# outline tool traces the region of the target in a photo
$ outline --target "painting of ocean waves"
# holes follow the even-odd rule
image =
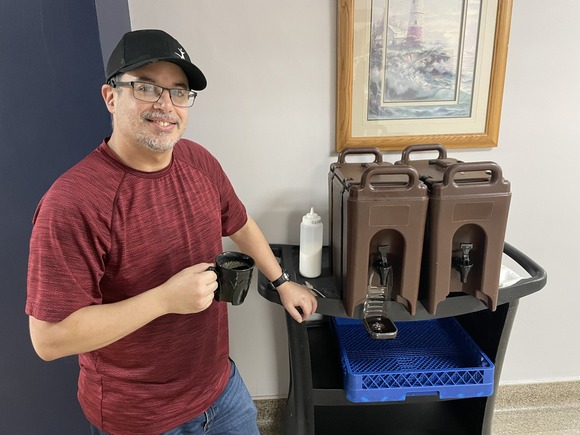
[[[477,21],[480,10],[480,0],[440,0],[436,2],[426,1],[431,9],[425,7],[423,0],[373,0],[369,61],[368,120],[455,118],[470,117],[472,108],[474,74],[476,62]],[[475,26],[469,24],[475,22]]]

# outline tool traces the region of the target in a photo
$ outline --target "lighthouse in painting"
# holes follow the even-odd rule
[[[422,42],[423,32],[423,21],[424,17],[423,0],[411,0],[411,6],[409,16],[409,21],[407,31],[407,43],[415,44],[419,44]]]

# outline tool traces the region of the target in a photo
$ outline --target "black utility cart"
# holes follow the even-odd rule
[[[491,396],[443,400],[436,396],[407,397],[405,401],[357,403],[348,401],[345,394],[339,348],[331,323],[332,317],[347,318],[343,304],[330,270],[330,254],[328,248],[323,249],[323,269],[321,277],[305,280],[298,272],[299,246],[287,245],[272,245],[273,250],[283,266],[296,282],[311,285],[323,295],[318,301],[318,312],[323,318],[298,324],[286,313],[289,346],[290,382],[287,406],[281,431],[287,435],[394,434],[490,434],[495,398],[506,348],[520,298],[540,290],[547,281],[546,272],[530,258],[506,242],[503,252],[530,275],[512,285],[499,290],[497,309],[491,312],[480,300],[465,294],[455,294],[440,303],[436,315],[429,314],[422,305],[418,304],[416,315],[412,316],[397,302],[390,302],[389,313],[393,321],[415,321],[454,317],[494,364],[494,392]],[[258,287],[259,293],[271,302],[280,304],[279,295],[260,273]]]

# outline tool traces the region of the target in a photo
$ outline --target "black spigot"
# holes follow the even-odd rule
[[[460,277],[462,284],[467,282],[468,275],[473,265],[469,257],[470,250],[473,248],[473,244],[469,243],[461,243],[460,247],[462,251],[462,257],[453,257],[453,265],[456,270],[460,272]]]
[[[392,271],[392,267],[387,258],[387,254],[389,251],[390,245],[381,245],[378,247],[379,253],[379,259],[375,261],[374,265],[376,270],[379,274],[381,286],[384,287],[388,285],[389,280],[389,276]]]

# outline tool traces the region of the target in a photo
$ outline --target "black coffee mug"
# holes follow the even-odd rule
[[[248,292],[250,285],[255,262],[252,257],[242,253],[231,251],[226,251],[217,255],[215,261],[216,267],[210,266],[207,270],[212,270],[218,275],[218,288],[215,292],[214,300],[219,301],[229,302],[233,305],[239,305],[243,303]]]

